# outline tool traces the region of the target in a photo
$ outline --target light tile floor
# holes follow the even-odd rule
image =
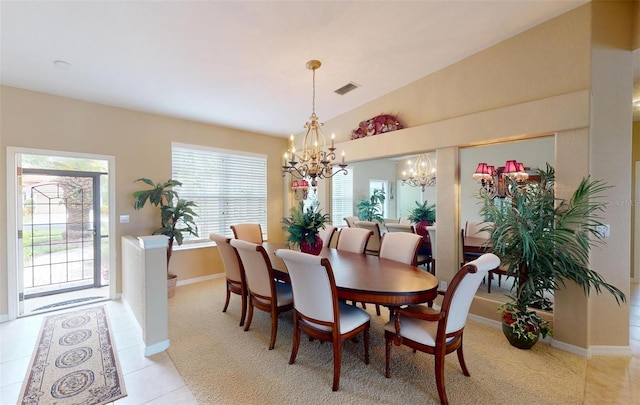
[[[189,389],[184,383],[166,352],[148,357],[144,357],[144,348],[138,328],[122,303],[118,301],[110,301],[105,303],[108,312],[128,395],[114,404],[151,404],[155,405],[184,404],[198,404]],[[630,342],[632,357],[595,356],[587,362],[584,404],[640,404],[640,284],[632,284],[629,300],[630,310]],[[16,404],[36,341],[44,314],[31,316],[0,324],[0,405]]]
[[[177,371],[166,352],[161,353],[148,357],[144,357],[144,346],[139,329],[121,301],[109,301],[101,304],[106,306],[128,396],[116,401],[116,405],[133,404],[137,405],[146,404],[162,405],[167,404],[198,404],[195,399]],[[0,324],[0,404],[5,405],[16,404],[32,355],[44,316],[52,314],[51,313],[26,317]],[[79,308],[72,308],[64,311],[73,311]]]

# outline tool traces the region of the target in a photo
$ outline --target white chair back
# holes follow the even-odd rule
[[[350,227],[350,228],[355,226],[355,222],[358,221],[359,221],[359,217],[355,216],[348,216],[350,217],[345,217],[344,219],[348,227]]]
[[[384,234],[381,241],[381,245],[379,253],[379,257],[397,261],[409,264],[416,265],[417,260],[417,256],[422,240],[421,236],[413,233],[401,232],[389,232]]]
[[[270,276],[269,268],[270,262],[268,257],[262,246],[257,244],[237,239],[231,239],[230,244],[236,249],[241,260],[245,271],[245,276],[248,289],[254,294],[266,297],[272,297],[272,286],[273,280]]]
[[[398,223],[401,224],[406,225],[410,225],[413,223],[406,217],[401,217],[398,219]]]
[[[356,221],[354,225],[358,228],[366,229],[372,232],[372,233],[366,245],[366,251],[377,254],[380,249],[380,244],[381,234],[379,225],[377,222],[363,221]]]
[[[235,238],[257,244],[263,244],[263,236],[260,223],[244,223],[240,224],[231,225],[232,230]]]
[[[319,231],[319,235],[321,238],[323,242],[323,247],[327,247],[330,245],[331,239],[333,236],[337,228],[334,226],[325,224],[325,228],[320,228]]]
[[[360,228],[343,228],[339,234],[336,248],[339,250],[357,253],[364,253],[368,241],[372,234],[372,231]]]
[[[213,233],[209,235],[210,240],[215,241],[222,260],[225,273],[227,279],[238,282],[238,283],[242,281],[241,272],[241,265],[240,260],[236,251],[230,244],[230,238],[223,235]]]
[[[290,277],[293,292],[294,308],[302,315],[316,320],[333,323],[337,321],[334,318],[336,313],[335,308],[337,304],[337,292],[335,286],[335,280],[328,259],[313,255],[286,249],[278,249],[274,254],[283,259]]]
[[[465,231],[464,233],[465,237],[470,238],[489,239],[491,234],[487,231],[482,231],[482,229],[492,224],[491,222],[475,221],[467,221],[465,227]]]
[[[402,232],[415,233],[415,227],[411,224],[401,224],[397,223],[399,224],[386,224],[387,230],[389,232]]]
[[[489,271],[499,266],[500,260],[497,256],[491,253],[487,253],[468,263],[464,266],[474,265],[477,270],[473,273],[470,272],[463,276],[456,288],[453,290],[453,294],[449,308],[446,329],[447,333],[458,331],[464,327],[466,322],[471,303],[480,284]],[[458,273],[451,282],[450,289],[456,279],[459,275]],[[444,301],[449,298],[445,295]]]

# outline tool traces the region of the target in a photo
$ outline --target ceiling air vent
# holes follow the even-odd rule
[[[352,82],[349,83],[334,91],[336,93],[340,95],[343,95],[359,87],[358,85]]]

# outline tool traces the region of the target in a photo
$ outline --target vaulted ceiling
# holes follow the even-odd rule
[[[109,105],[280,136],[300,132],[312,109],[312,73],[304,66],[309,59],[319,59],[323,65],[316,73],[316,111],[322,122],[328,120],[583,4],[588,0],[416,1],[264,1],[2,1],[0,5],[1,41],[0,82],[5,85]],[[347,83],[357,84],[357,89],[342,96],[333,92]]]

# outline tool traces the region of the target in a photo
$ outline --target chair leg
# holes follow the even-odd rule
[[[250,297],[248,297],[249,303],[248,302],[249,307],[248,310],[248,314],[247,319],[244,326],[244,331],[248,331],[250,327],[252,321],[254,306],[253,308],[252,298]]]
[[[239,326],[243,326],[246,318],[247,306],[247,294],[242,292],[241,296],[242,302],[241,306],[241,310],[242,312],[240,321]]]
[[[341,340],[339,336],[337,340],[333,342],[333,355],[334,359],[333,382],[332,390],[336,392],[339,388],[339,384],[341,368]]]
[[[370,332],[367,328],[364,332],[364,337],[365,357],[365,364],[369,364],[370,360],[369,354],[370,344]]]
[[[231,294],[228,283],[227,282],[226,291],[226,298],[224,306],[222,312],[226,312],[230,301],[230,294]]]
[[[379,316],[381,315],[380,308],[380,307],[377,303],[375,306],[376,310],[376,314]]]
[[[461,343],[460,345],[456,352],[457,352],[457,356],[462,370],[464,375],[468,377],[470,376],[470,374],[467,368],[464,358],[463,350],[463,346]]]
[[[293,364],[294,363],[297,356],[298,351],[300,342],[301,333],[299,328],[297,316],[294,313],[294,320],[293,324],[294,332],[293,340],[292,349],[291,355],[289,360],[289,364]]]
[[[270,342],[269,346],[269,350],[273,350],[274,348],[276,339],[278,322],[278,314],[276,311],[272,311],[271,314],[271,328],[272,326]]]
[[[441,405],[445,405],[448,404],[448,401],[445,388],[444,376],[445,356],[443,351],[435,354],[435,375],[438,394],[440,399]]]

